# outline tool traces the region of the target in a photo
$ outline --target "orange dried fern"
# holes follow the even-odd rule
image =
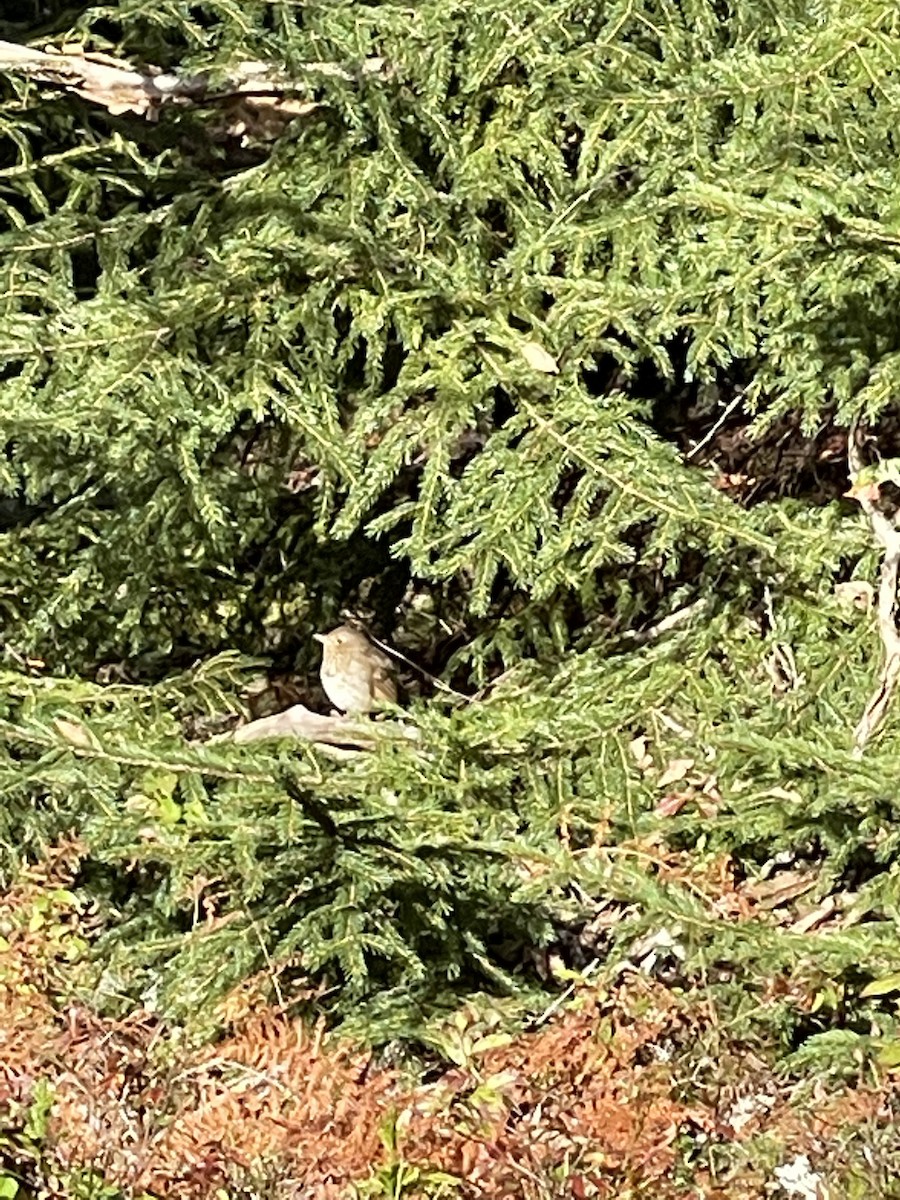
[[[696,1194],[677,1182],[678,1136],[691,1130],[734,1142],[775,1126],[792,1152],[814,1151],[853,1115],[885,1121],[884,1095],[851,1090],[812,1123],[793,1112],[791,1098],[767,1075],[774,1104],[733,1127],[727,1114],[739,1088],[690,1104],[677,1097],[670,1055],[699,1035],[711,1020],[707,1007],[636,974],[626,978],[610,993],[584,987],[569,1008],[532,1033],[470,1041],[476,1049],[433,1081],[409,1087],[363,1052],[304,1025],[265,1001],[277,988],[268,977],[248,981],[228,998],[219,1014],[230,1030],[216,1045],[190,1051],[179,1049],[178,1032],[141,1010],[119,1021],[101,1017],[71,997],[73,949],[90,936],[92,919],[69,889],[78,861],[77,847],[61,847],[48,863],[27,873],[0,901],[0,1113],[7,1132],[21,1130],[39,1082],[51,1087],[53,1104],[40,1152],[43,1174],[34,1190],[63,1198],[67,1173],[87,1171],[122,1191],[183,1200],[214,1200],[217,1189],[303,1200],[339,1200],[369,1180],[375,1191],[398,1165],[456,1177],[460,1200],[616,1197],[637,1193],[672,1200]],[[745,1075],[750,1094],[761,1089],[764,1063],[749,1065],[736,1047],[728,1076]],[[758,1194],[759,1178],[752,1193],[731,1182],[729,1196]],[[379,1135],[388,1126],[394,1132],[385,1151]],[[27,1177],[25,1157],[18,1157],[15,1169]],[[707,1179],[705,1195],[720,1195]]]

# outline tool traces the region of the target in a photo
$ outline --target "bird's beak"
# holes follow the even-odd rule
[[[313,633],[313,639],[322,644],[325,644],[326,640],[326,635],[319,633]]]

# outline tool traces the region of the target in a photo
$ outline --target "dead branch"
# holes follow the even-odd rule
[[[246,62],[237,65],[227,79],[213,86],[206,72],[188,76],[164,72],[152,67],[142,72],[110,56],[86,53],[80,48],[61,51],[51,47],[42,50],[0,40],[0,72],[26,78],[37,83],[70,91],[116,115],[132,111],[152,121],[157,119],[160,109],[167,105],[186,105],[239,98],[251,99],[257,106],[275,108],[289,117],[320,107],[309,98],[310,84],[316,78],[336,78],[352,82],[361,77],[386,76],[388,71],[383,58],[371,58],[364,61],[356,72],[334,63],[306,63],[299,69],[307,78],[302,81],[288,77],[279,68],[260,62]]]
[[[897,629],[897,588],[900,571],[900,533],[887,515],[880,511],[872,498],[865,490],[861,490],[856,496],[883,551],[877,610],[879,634],[883,649],[883,661],[877,684],[865,707],[854,733],[854,757],[861,757],[866,743],[884,719],[900,676],[900,636]],[[863,466],[859,448],[858,422],[855,418],[848,433],[848,462],[852,478],[858,475]]]
[[[280,713],[254,720],[230,733],[213,739],[214,741],[231,740],[238,743],[246,743],[270,738],[293,737],[313,742],[322,746],[340,747],[347,751],[356,752],[374,749],[380,741],[396,736],[408,741],[417,741],[418,731],[413,727],[397,721],[371,721],[342,716],[327,716],[313,712],[299,703]]]

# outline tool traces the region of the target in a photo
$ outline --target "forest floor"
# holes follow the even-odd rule
[[[443,1054],[402,1066],[340,1041],[261,1001],[253,980],[227,998],[218,1015],[224,1033],[212,1046],[186,1047],[180,1032],[145,1010],[104,1018],[78,997],[99,919],[72,889],[79,849],[61,846],[0,897],[0,1190],[1,1197],[173,1197],[196,1200],[226,1200],[230,1197],[389,1197],[658,1198],[843,1197],[900,1195],[900,1096],[890,1068],[835,1082],[780,1069],[770,1046],[736,1041],[709,990],[685,988],[629,967],[607,982],[575,981],[561,1002],[517,1033],[471,1005],[457,1013]],[[771,980],[771,1004],[778,1004],[790,982]],[[730,903],[733,921],[744,919],[740,904]]]

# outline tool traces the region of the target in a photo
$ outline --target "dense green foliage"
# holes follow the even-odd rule
[[[753,1000],[738,971],[789,972],[838,985],[897,969],[896,721],[860,762],[850,757],[851,733],[874,678],[877,639],[869,616],[839,606],[834,581],[875,572],[865,524],[850,504],[784,497],[741,509],[667,436],[690,416],[711,431],[726,404],[764,429],[790,412],[812,429],[856,415],[888,420],[900,373],[897,111],[900,14],[874,2],[471,0],[464,5],[125,0],[58,16],[53,30],[133,61],[184,72],[256,59],[279,64],[319,106],[271,140],[222,136],[217,106],[166,110],[155,125],[8,77],[0,106],[0,343],[4,396],[0,592],[5,637],[4,844],[29,850],[74,827],[88,846],[85,880],[105,906],[103,995],[140,994],[183,1016],[253,971],[287,964],[325,988],[323,1004],[359,1017],[372,1037],[420,1026],[453,986],[527,992],[521,947],[548,941],[594,897],[617,896],[637,905],[619,933],[677,927],[691,972],[716,964],[738,1007]],[[419,698],[410,710],[422,740],[339,765],[306,750],[189,744],[200,717],[233,711],[248,677],[234,651],[311,671],[310,635],[346,607],[371,609],[376,629],[476,699]],[[857,889],[860,925],[815,939],[722,924],[697,895],[661,884],[642,857],[602,849],[655,833],[699,857],[728,850],[749,874],[782,850],[820,863],[820,890]],[[720,796],[714,816],[689,802],[675,818],[654,816],[666,764],[685,757]],[[693,619],[643,645],[631,633],[699,600]],[[656,768],[641,770],[629,744],[642,735]],[[46,13],[5,36],[47,36]]]

